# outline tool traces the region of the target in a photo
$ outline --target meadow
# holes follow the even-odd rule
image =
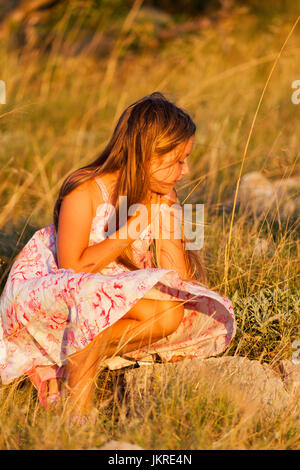
[[[280,360],[292,358],[292,342],[300,338],[299,278],[300,254],[300,218],[285,222],[276,217],[258,220],[247,212],[222,210],[222,205],[236,190],[242,174],[258,170],[271,180],[299,175],[300,106],[291,101],[293,80],[299,79],[300,21],[296,24],[298,0],[291,7],[271,16],[239,6],[231,13],[204,27],[161,41],[157,40],[153,20],[138,15],[142,2],[135,1],[132,9],[116,18],[108,8],[99,18],[87,1],[80,14],[73,8],[56,9],[50,24],[31,24],[26,43],[20,47],[13,43],[14,32],[2,33],[0,45],[0,79],[6,83],[7,103],[0,105],[0,167],[0,280],[2,292],[9,269],[18,253],[36,230],[52,223],[52,212],[59,189],[67,174],[95,159],[107,143],[117,119],[125,107],[138,98],[154,91],[161,91],[190,113],[198,126],[191,162],[191,176],[177,189],[181,202],[203,203],[205,207],[205,244],[201,251],[211,288],[232,299],[237,319],[237,335],[224,354],[245,356],[266,363],[275,368]],[[69,428],[59,413],[44,411],[37,401],[36,392],[27,380],[0,386],[0,449],[83,449],[99,447],[112,438],[136,443],[146,449],[300,449],[299,415],[292,406],[286,413],[268,416],[235,401],[221,389],[212,392],[203,385],[196,390],[171,377],[163,388],[149,391],[152,406],[142,414],[133,409],[125,416],[117,403],[100,412],[96,426],[86,425],[79,429]],[[81,32],[93,30],[95,44],[109,30],[111,34],[107,48],[97,55],[91,43],[86,44]],[[115,374],[99,373],[97,395],[100,403],[103,393],[108,393]],[[254,249],[257,238],[263,238],[274,248],[256,257]]]

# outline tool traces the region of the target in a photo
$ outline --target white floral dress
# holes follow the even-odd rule
[[[12,266],[0,300],[0,372],[3,384],[7,383],[27,373],[35,366],[44,366],[48,378],[57,374],[57,370],[62,369],[68,356],[83,349],[102,331],[121,319],[134,305],[141,298],[180,300],[184,301],[184,317],[177,330],[163,339],[122,356],[114,356],[103,362],[111,369],[119,369],[136,361],[147,360],[157,353],[164,362],[177,355],[192,358],[214,356],[225,350],[235,334],[236,326],[232,304],[229,299],[192,281],[184,282],[174,270],[151,268],[151,253],[148,249],[151,242],[151,223],[133,244],[135,259],[140,269],[133,271],[116,262],[112,262],[99,273],[75,272],[71,269],[60,269],[57,264],[56,247],[56,235],[54,223],[37,231],[22,249]],[[102,191],[104,203],[98,206],[90,231],[89,246],[100,242],[105,239],[104,228],[110,214],[109,195],[102,181],[96,177],[97,183]]]

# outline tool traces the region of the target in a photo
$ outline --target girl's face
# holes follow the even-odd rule
[[[155,160],[150,163],[150,186],[152,191],[162,194],[168,194],[172,189],[185,175],[189,174],[189,167],[187,161],[187,157],[192,151],[194,143],[194,136],[191,136],[188,140],[180,144],[171,151],[167,153],[159,160]],[[182,156],[178,160],[178,156],[176,159],[177,152],[182,152]]]

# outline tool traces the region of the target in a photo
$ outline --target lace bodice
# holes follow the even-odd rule
[[[104,228],[111,215],[114,208],[109,202],[110,199],[108,191],[106,187],[98,176],[95,180],[101,190],[103,199],[104,202],[99,205],[96,210],[96,214],[92,221],[89,242],[89,246],[98,243],[106,238]],[[152,257],[149,247],[152,240],[151,235],[151,223],[146,228],[140,235],[131,245],[133,249],[133,255],[135,263],[142,269],[148,268],[152,267],[151,261]],[[106,274],[111,274],[129,269],[114,261],[101,270],[101,273]]]

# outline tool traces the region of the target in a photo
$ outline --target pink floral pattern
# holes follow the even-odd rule
[[[129,353],[124,357],[116,356],[106,360],[108,367],[115,369],[126,366],[133,360],[141,360],[152,354],[158,353],[163,361],[167,361],[176,355],[201,358],[216,355],[224,351],[234,336],[236,329],[235,317],[231,301],[223,296],[192,281],[184,282],[174,270],[151,268],[151,253],[148,249],[152,239],[150,225],[133,244],[136,262],[140,266],[139,270],[131,271],[117,262],[112,262],[98,273],[77,273],[70,269],[60,269],[57,264],[56,247],[56,232],[53,224],[36,231],[18,255],[11,269],[0,300],[0,372],[3,383],[8,383],[28,372],[32,367],[57,365],[61,368],[69,355],[84,348],[102,331],[121,319],[141,297],[184,301],[184,317],[176,332],[150,345]],[[98,243],[105,238],[104,229],[110,213],[108,194],[98,178],[97,183],[102,188],[104,201],[98,208],[91,227],[89,246]]]

